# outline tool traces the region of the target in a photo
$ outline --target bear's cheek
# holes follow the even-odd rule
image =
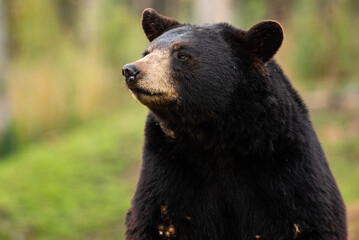
[[[172,80],[171,82],[170,56],[169,51],[160,50],[156,50],[143,58],[135,62],[136,66],[140,72],[140,76],[137,81],[135,85],[130,89],[134,97],[143,104],[148,106],[153,105],[163,104],[167,102],[172,102],[178,100],[179,96],[177,91],[174,85]]]

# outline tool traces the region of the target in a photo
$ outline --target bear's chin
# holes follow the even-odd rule
[[[170,94],[162,92],[155,92],[151,93],[147,91],[143,90],[138,90],[130,89],[132,96],[138,101],[144,105],[150,108],[158,108],[162,106],[164,107],[173,102],[174,100],[171,96]]]

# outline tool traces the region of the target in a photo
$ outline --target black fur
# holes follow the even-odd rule
[[[176,230],[176,240],[243,240],[256,239],[279,240],[297,239],[304,240],[347,240],[345,209],[342,198],[328,165],[326,158],[311,124],[306,107],[275,61],[269,60],[279,47],[282,39],[274,39],[269,48],[253,53],[248,46],[254,46],[246,41],[249,33],[226,24],[204,25],[191,25],[185,24],[169,30],[152,41],[151,47],[167,48],[175,41],[185,42],[189,59],[184,62],[177,59],[173,53],[171,63],[172,79],[180,96],[178,100],[165,105],[151,106],[146,124],[141,175],[127,218],[126,240],[151,240],[160,239],[158,226],[164,223],[161,206],[168,206],[168,216]],[[163,128],[173,131],[175,138],[165,134]],[[267,36],[259,33],[258,37]]]

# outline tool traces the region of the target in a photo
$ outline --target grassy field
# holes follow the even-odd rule
[[[72,129],[61,135],[47,136],[44,140],[34,143],[18,152],[0,160],[0,240],[7,240],[32,240],[89,239],[93,240],[102,239],[123,239],[123,221],[135,188],[139,171],[146,108],[132,100],[126,99],[127,105],[118,113],[91,121]],[[359,195],[359,164],[350,160],[359,154],[357,146],[358,137],[345,137],[336,133],[342,133],[347,125],[341,123],[345,120],[333,119],[333,115],[324,111],[314,111],[313,116],[314,123],[328,156],[333,171],[347,203],[350,214],[352,240],[358,231],[359,213],[358,203]],[[333,122],[340,124],[332,126]],[[337,116],[343,118],[343,114]]]
[[[133,101],[127,108],[114,115],[89,122],[60,136],[50,137],[44,141],[32,144],[27,148],[0,161],[0,239],[32,239],[36,240],[67,239],[123,239],[123,221],[135,187],[141,155],[141,150],[146,109]]]

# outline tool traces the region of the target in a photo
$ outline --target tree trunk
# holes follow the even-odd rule
[[[8,63],[8,54],[7,50],[8,36],[6,9],[6,4],[5,0],[0,0],[0,141],[2,135],[6,129],[9,123],[10,117],[10,113],[6,96],[6,90],[5,92]]]
[[[99,0],[82,0],[80,5],[79,18],[79,24],[80,22],[79,31],[79,35],[80,41],[83,47],[86,48],[90,48],[94,47],[98,40],[97,36],[98,36],[98,17],[100,6],[101,1]]]
[[[232,0],[196,0],[195,5],[196,24],[197,23],[210,23],[227,22],[231,22],[232,20]]]

